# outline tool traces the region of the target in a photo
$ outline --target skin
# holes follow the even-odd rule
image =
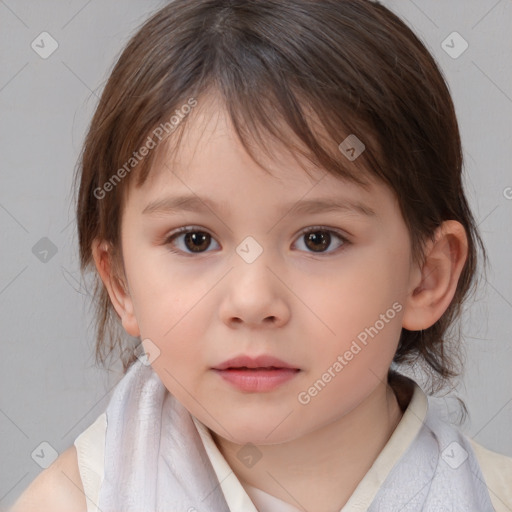
[[[169,391],[197,418],[209,428],[215,442],[239,479],[298,507],[321,512],[337,511],[344,505],[386,443],[403,414],[386,378],[403,327],[412,330],[426,329],[438,320],[451,302],[467,255],[467,238],[460,222],[444,221],[427,247],[425,264],[421,268],[412,261],[409,235],[392,190],[374,181],[368,191],[311,167],[314,178],[308,176],[287,152],[276,145],[273,158],[264,162],[274,176],[268,175],[245,153],[222,109],[212,101],[196,107],[179,150],[156,164],[143,187],[130,186],[123,210],[121,235],[124,276],[114,275],[110,249],[106,241],[96,240],[92,247],[96,266],[127,333],[148,340],[161,352],[151,364]],[[243,392],[223,380],[211,368],[239,354],[271,354],[302,370],[291,380],[270,392]],[[308,390],[351,345],[361,331],[372,325],[397,302],[403,307],[308,404],[299,403],[298,394]],[[377,213],[371,218],[341,211],[288,216],[282,206],[304,199],[334,197],[359,200]],[[217,205],[203,212],[142,212],[150,202],[181,193],[190,193],[213,201]],[[334,233],[324,252],[314,252],[300,230],[317,226],[338,231],[349,240],[344,246]],[[211,236],[200,253],[193,254],[183,235],[167,240],[177,228],[194,225]],[[235,250],[247,236],[253,237],[264,251],[249,264]],[[263,456],[253,467],[245,467],[236,454],[249,441]]]

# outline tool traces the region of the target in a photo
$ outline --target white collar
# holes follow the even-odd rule
[[[388,441],[345,505],[339,512],[363,512],[367,510],[393,467],[409,447],[417,435],[426,417],[428,405],[427,397],[421,388],[413,381],[414,387],[410,401],[399,423]],[[299,509],[259,489],[248,485],[243,486],[216,445],[207,427],[192,415],[193,420],[218,479],[228,506],[231,512],[303,512]]]

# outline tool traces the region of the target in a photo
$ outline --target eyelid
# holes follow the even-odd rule
[[[348,242],[351,235],[348,232],[340,230],[341,229],[323,225],[311,225],[313,226],[308,226],[300,230],[295,236],[295,238],[305,233],[310,232],[315,230],[322,231],[328,231],[333,232]],[[175,236],[180,234],[189,232],[198,231],[207,233],[213,237],[209,230],[200,226],[196,225],[187,225],[176,229],[169,233],[164,235],[162,238],[165,242]]]
[[[319,231],[324,231],[333,232],[345,241],[349,242],[349,234],[344,231],[340,230],[339,228],[335,228],[324,225],[314,225],[301,229],[296,236],[296,237],[303,234],[308,232]]]

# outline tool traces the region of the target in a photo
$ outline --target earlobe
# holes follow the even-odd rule
[[[434,324],[443,314],[449,306],[456,291],[458,281],[464,266],[467,256],[467,238],[464,227],[457,221],[449,220],[444,222],[436,229],[434,241],[429,241],[425,251],[425,260],[421,269],[415,268],[413,273],[411,282],[412,290],[406,301],[405,309],[402,321],[402,327],[412,331],[426,329]]]
[[[126,285],[122,283],[114,270],[113,254],[111,246],[107,241],[95,239],[92,244],[92,253],[96,268],[105,287],[106,288],[113,306],[120,318],[124,329],[130,335],[134,337],[140,336],[140,332],[135,314],[132,300]]]

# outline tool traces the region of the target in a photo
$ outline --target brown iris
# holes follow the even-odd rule
[[[199,231],[193,231],[185,234],[185,244],[190,251],[195,252],[201,252],[209,246],[211,237],[208,233],[203,232]]]
[[[316,252],[320,252],[330,246],[331,238],[330,234],[326,231],[315,231],[305,235],[306,245],[312,250]]]

